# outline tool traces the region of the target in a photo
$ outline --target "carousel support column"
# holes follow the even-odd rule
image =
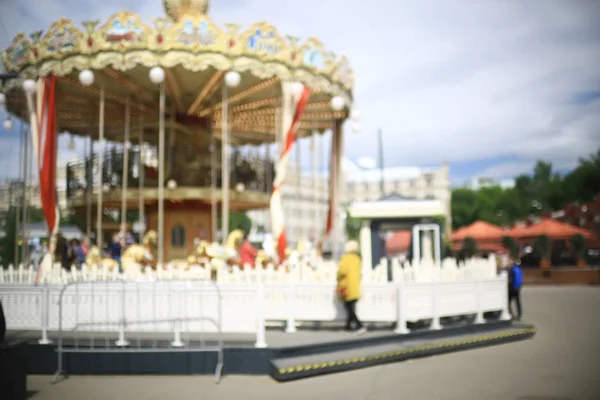
[[[128,181],[129,171],[129,151],[130,129],[130,97],[128,97],[126,101],[125,120],[124,135],[123,158],[123,173],[122,178],[121,201],[121,231],[124,236],[126,235],[126,229],[127,199]]]
[[[18,198],[16,202],[15,223],[15,229],[16,235],[14,245],[14,265],[16,269],[20,260],[19,255],[19,237],[21,226],[21,217],[20,208],[21,202]],[[24,159],[24,136],[27,134],[25,129],[25,124],[21,123],[20,143],[19,152],[18,171],[18,175],[17,184],[21,186],[21,180],[23,171],[22,166],[22,162]],[[22,197],[25,190],[25,184],[22,187],[17,189],[17,193],[20,193]]]
[[[310,208],[313,209],[313,232],[311,233],[315,242],[318,240],[319,234],[319,228],[318,230],[319,222],[321,221],[319,213],[319,202],[320,198],[319,194],[318,177],[317,178],[318,170],[318,163],[317,140],[317,132],[315,131],[311,137],[311,158],[312,170],[313,202],[314,202]]]
[[[217,221],[218,215],[216,194],[217,190],[216,185],[216,165],[217,161],[216,144],[216,139],[213,131],[211,131],[210,154],[211,185],[211,242],[216,242],[218,226]],[[210,129],[212,130],[212,124]]]
[[[303,222],[304,210],[306,204],[303,198],[302,182],[301,169],[301,143],[298,135],[296,138],[296,162],[297,190],[297,200],[299,203],[300,207],[298,207],[298,220]],[[302,240],[303,231],[304,230],[300,229],[296,231],[299,232],[296,243],[296,248],[298,247],[298,243]]]
[[[229,143],[229,126],[228,91],[228,87],[232,88],[239,85],[241,78],[240,74],[234,71],[230,71],[225,76],[222,88],[222,142],[221,144],[222,158],[221,162],[222,166],[222,182],[221,186],[222,196],[222,242],[225,247],[229,229],[229,199],[230,181],[229,162],[230,162],[228,149]]]
[[[222,84],[222,129],[221,152],[221,186],[222,198],[221,223],[222,243],[225,247],[227,241],[229,222],[229,189],[230,185],[229,162],[228,146],[229,142],[228,120],[229,116],[227,96],[227,84]]]
[[[21,258],[21,262],[24,263],[28,262],[27,257],[27,248],[26,243],[28,239],[28,228],[27,224],[28,204],[29,159],[31,154],[29,139],[29,134],[27,131],[25,135],[24,148],[23,179],[24,187],[22,199],[22,235]]]
[[[91,238],[92,230],[92,205],[93,183],[93,179],[92,175],[93,171],[93,142],[91,129],[90,127],[90,132],[88,152],[86,159],[86,235],[89,240]]]
[[[104,128],[105,120],[104,122],[105,106],[105,90],[103,84],[100,91],[99,120],[99,136],[98,166],[99,182],[97,198],[96,233],[96,244],[101,250],[103,247],[102,226],[103,204],[103,196],[104,184],[103,180],[104,156]]]
[[[266,165],[265,172],[265,180],[266,178],[265,186],[265,190],[267,193],[271,191],[272,191],[272,183],[273,179],[271,165],[272,165],[271,154],[270,156],[271,143],[267,143],[266,145],[265,164]]]
[[[144,206],[145,208],[144,189],[145,178],[144,149],[144,135],[143,118],[143,114],[141,114],[139,124],[139,154],[138,158],[139,190],[139,195],[138,214],[139,230],[138,234],[141,242],[141,239],[145,233],[145,213]]]
[[[157,263],[157,267],[164,268],[164,187],[165,137],[165,82],[165,72],[163,68],[159,67],[154,67],[150,70],[149,77],[152,83],[159,85],[159,127],[158,182],[158,217],[157,228],[158,234]]]
[[[164,182],[165,176],[164,172],[165,164],[165,123],[164,119],[165,109],[165,86],[164,82],[161,82],[160,89],[159,112],[159,137],[158,184],[158,255],[158,265],[162,267],[164,266]]]

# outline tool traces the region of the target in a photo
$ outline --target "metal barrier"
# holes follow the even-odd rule
[[[215,282],[200,280],[158,281],[145,282],[117,281],[77,282],[64,285],[59,293],[54,293],[58,298],[58,343],[57,348],[58,368],[51,382],[55,383],[68,376],[63,363],[64,353],[183,352],[217,352],[217,362],[215,373],[216,384],[220,382],[223,368],[222,293]],[[192,337],[198,334],[202,336],[196,340]],[[172,334],[172,340],[167,339]]]

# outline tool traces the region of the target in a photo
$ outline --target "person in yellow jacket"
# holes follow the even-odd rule
[[[357,241],[352,240],[346,243],[344,256],[341,258],[337,274],[337,290],[344,305],[347,315],[345,331],[361,334],[366,331],[356,314],[356,304],[360,297],[361,291],[360,287],[361,281],[361,260],[359,254],[359,245]],[[351,326],[354,324],[354,328]]]

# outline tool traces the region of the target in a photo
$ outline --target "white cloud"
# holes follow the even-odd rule
[[[511,175],[510,171],[528,172],[535,159],[543,158],[560,165],[570,165],[600,146],[600,100],[584,105],[570,105],[569,100],[580,92],[600,90],[600,26],[597,22],[600,15],[600,3],[543,0],[488,2],[476,0],[430,1],[414,1],[304,0],[301,4],[288,0],[213,0],[210,13],[218,23],[235,22],[248,26],[253,22],[267,20],[280,28],[281,32],[302,37],[317,36],[334,52],[347,54],[356,72],[356,100],[362,111],[362,133],[356,135],[349,131],[345,144],[347,155],[353,159],[376,155],[376,130],[381,127],[384,134],[386,164],[422,165],[516,156],[522,161],[516,164],[495,166],[487,172],[498,176]],[[84,2],[73,0],[4,0],[0,5],[1,19],[10,38],[20,30],[31,32],[48,26],[53,21],[64,15],[78,21],[96,18],[105,19],[113,12],[126,8],[139,12],[149,21],[151,16],[162,16],[162,1],[105,0],[100,2]],[[0,30],[0,48],[8,45],[5,34]]]

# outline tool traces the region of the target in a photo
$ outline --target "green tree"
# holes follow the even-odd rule
[[[518,258],[519,254],[519,248],[517,243],[514,238],[507,236],[503,236],[505,237],[502,237],[501,241],[503,248],[507,250],[511,258]]]
[[[346,233],[349,240],[359,240],[360,234],[361,224],[361,220],[358,218],[354,218],[350,216],[349,212],[347,212],[345,221]]]
[[[461,249],[466,257],[472,257],[478,254],[478,249],[477,244],[474,238],[473,238],[469,236],[463,240]]]
[[[581,234],[574,234],[570,239],[570,243],[572,252],[575,257],[579,260],[580,260],[584,259],[585,255],[586,246],[585,245],[585,239],[583,235]]]
[[[600,148],[593,154],[586,158],[581,158],[577,167],[565,176],[563,188],[567,202],[583,202],[590,201],[600,194]]]
[[[551,239],[546,235],[541,235],[535,238],[533,248],[534,254],[541,258],[543,260],[548,260],[550,255]]]
[[[459,188],[452,191],[451,203],[452,225],[453,229],[457,229],[464,226],[467,226],[476,221],[478,216],[478,209],[475,207],[477,194],[473,190],[466,188]]]
[[[229,232],[238,229],[242,229],[244,232],[249,233],[252,227],[252,221],[245,212],[232,212],[229,217]],[[221,225],[221,219],[219,216],[219,228]]]

